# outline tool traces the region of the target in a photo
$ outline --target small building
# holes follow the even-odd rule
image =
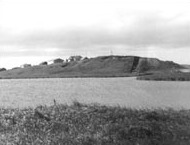
[[[25,64],[21,65],[21,68],[24,68],[31,67],[31,64]]]
[[[83,60],[88,60],[89,58],[88,57],[84,57]]]
[[[12,70],[19,69],[22,67],[13,67]]]
[[[54,64],[60,63],[63,63],[65,61],[62,59],[58,58],[54,60],[53,61]]]
[[[48,62],[44,61],[45,62],[42,62],[38,65],[48,65]]]
[[[69,59],[70,62],[74,61],[78,61],[82,60],[82,56],[78,55],[76,56],[70,56]]]
[[[0,68],[0,71],[6,71],[6,68]]]

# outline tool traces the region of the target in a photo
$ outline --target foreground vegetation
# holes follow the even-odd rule
[[[30,108],[22,109],[11,109],[1,108],[0,113],[0,144],[35,145],[186,145],[190,144],[190,110],[180,110],[178,111],[170,109],[164,110],[160,109],[148,110],[138,110],[121,107],[102,106],[93,104],[91,105],[82,104],[78,102],[75,102],[71,105],[55,104],[52,106],[39,106],[34,109]]]
[[[186,73],[178,72],[173,73],[163,72],[163,73],[161,72],[159,73],[154,73],[150,75],[138,76],[137,79],[140,80],[148,80],[163,81],[190,81],[190,73]]]

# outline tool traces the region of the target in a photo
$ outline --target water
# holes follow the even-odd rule
[[[70,103],[74,100],[87,103],[97,103],[109,105],[117,105],[129,107],[140,108],[155,108],[166,107],[181,108],[190,109],[190,82],[174,82],[160,81],[162,82],[154,81],[139,81],[134,78],[58,78],[54,79],[27,79],[5,80],[0,80],[0,106],[9,107],[35,107],[36,105],[43,104],[49,105],[53,104],[53,99],[60,103]]]

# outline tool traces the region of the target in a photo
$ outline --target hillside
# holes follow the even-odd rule
[[[86,59],[84,59],[77,61],[65,62],[48,65],[39,65],[23,68],[18,68],[0,72],[0,78],[43,78],[66,77],[108,77],[129,76],[133,76],[146,74],[156,72],[175,71],[181,69],[185,68],[184,67],[180,65],[170,61],[162,61],[158,59],[154,58],[148,58],[133,56],[102,56],[98,57]]]

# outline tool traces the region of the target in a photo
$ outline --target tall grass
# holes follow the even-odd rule
[[[39,106],[35,108],[15,109],[7,108],[0,108],[0,144],[27,145],[27,144],[36,145],[186,145],[190,144],[190,110],[174,110],[170,109],[164,110],[160,109],[150,110],[139,110],[121,107],[117,106],[117,107],[106,106],[91,104],[85,104],[75,101],[72,105],[60,104],[55,103],[51,106]]]

